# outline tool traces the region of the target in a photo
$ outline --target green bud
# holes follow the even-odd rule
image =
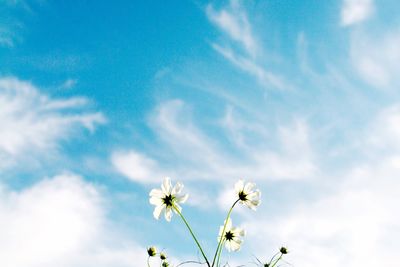
[[[283,247],[282,248],[281,246],[280,251],[282,254],[287,254],[288,252],[287,248]]]
[[[150,257],[154,257],[157,253],[156,248],[153,246],[152,246],[148,248],[147,251],[147,252]]]
[[[160,259],[162,260],[166,260],[167,257],[166,254],[162,253],[160,253]]]

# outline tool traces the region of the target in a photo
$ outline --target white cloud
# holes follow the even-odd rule
[[[400,245],[400,217],[397,211],[397,206],[400,184],[398,177],[400,169],[400,145],[399,130],[396,126],[400,116],[399,108],[395,106],[385,109],[376,116],[364,130],[358,134],[354,142],[361,143],[359,154],[354,156],[358,159],[348,168],[339,170],[340,177],[331,176],[319,181],[321,191],[317,196],[292,203],[289,211],[255,221],[250,221],[246,223],[250,239],[255,241],[254,249],[259,248],[262,243],[266,250],[258,253],[269,253],[273,247],[278,247],[283,243],[288,246],[291,252],[287,257],[291,263],[301,266],[342,266],[346,267],[359,266],[396,266],[400,259],[397,249]],[[381,129],[372,130],[377,127]]]
[[[341,25],[344,26],[348,26],[359,23],[366,20],[367,19],[373,14],[374,8],[374,4],[373,0],[344,0],[342,5],[341,14]]]
[[[266,250],[258,253],[269,252],[272,247],[279,247],[283,242],[288,246],[291,252],[288,257],[292,263],[301,266],[342,266],[346,267],[357,266],[363,266],[370,267],[379,265],[386,266],[395,266],[400,259],[396,250],[399,245],[400,216],[395,212],[398,193],[399,183],[397,179],[399,169],[398,158],[396,166],[385,163],[393,161],[388,158],[383,158],[383,162],[361,167],[351,171],[347,174],[345,183],[341,185],[332,184],[333,192],[326,194],[320,198],[299,204],[293,203],[292,213],[247,223],[247,228],[251,239],[255,241],[257,245],[265,244]]]
[[[158,169],[157,162],[144,155],[132,150],[124,152],[122,151],[114,152],[111,158],[112,163],[114,167],[118,172],[127,177],[133,181],[144,183],[159,183],[162,179],[163,175],[161,175]]]
[[[2,237],[0,241],[0,265],[10,267],[89,267],[93,266],[106,267],[129,267],[138,266],[145,261],[145,250],[133,242],[119,237],[107,220],[104,201],[96,188],[85,182],[80,177],[73,175],[62,175],[49,179],[44,179],[31,187],[18,192],[2,188],[0,195],[0,233]]]
[[[104,116],[99,112],[92,112],[85,110],[89,100],[85,98],[79,97],[64,99],[54,99],[40,92],[40,90],[29,82],[24,81],[11,77],[2,77],[0,81],[0,160],[1,158],[0,169],[13,165],[18,159],[19,161],[30,158],[34,155],[40,157],[41,152],[46,152],[46,154],[56,151],[60,141],[67,140],[81,129],[85,128],[92,132],[97,125],[105,122]]]
[[[378,88],[386,88],[400,85],[400,80],[398,76],[398,70],[400,67],[400,33],[397,31],[393,31],[385,34],[377,34],[368,36],[359,34],[355,34],[352,39],[351,48],[351,57],[353,64],[363,80]]]
[[[257,54],[258,50],[258,46],[254,36],[252,32],[250,23],[249,23],[247,15],[243,8],[239,3],[239,1],[231,0],[229,7],[217,11],[210,5],[207,6],[206,11],[208,18],[222,30],[232,39],[237,42],[238,42],[243,46],[247,53],[253,57]]]

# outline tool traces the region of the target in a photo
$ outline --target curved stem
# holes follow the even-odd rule
[[[194,240],[198,247],[201,253],[207,264],[207,266],[210,266],[209,262],[200,244],[194,234],[191,228],[186,220],[182,214],[179,210],[174,204],[173,206],[174,210],[176,211],[179,216],[180,216],[187,227]]]
[[[276,252],[278,253],[274,254],[272,258],[270,259],[269,264],[271,264],[277,255],[281,253],[280,252]]]
[[[183,262],[175,266],[178,267],[184,265],[184,264],[193,263],[201,265],[206,263],[207,262],[193,261],[187,261]]]
[[[239,201],[241,199],[237,199],[233,204],[230,209],[227,215],[224,225],[222,233],[222,235],[224,234],[228,220],[232,211],[234,207]],[[211,267],[214,267],[215,261],[219,250],[222,242],[223,241],[223,237],[222,236],[218,244],[213,260]]]
[[[147,266],[150,267],[150,263],[149,262],[150,256],[148,256],[147,262]]]

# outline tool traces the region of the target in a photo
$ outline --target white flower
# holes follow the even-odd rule
[[[152,189],[149,195],[150,197],[150,203],[156,206],[154,210],[153,214],[156,219],[160,219],[159,218],[161,214],[165,209],[165,219],[169,222],[172,216],[172,209],[176,212],[175,208],[181,211],[181,208],[178,203],[183,203],[188,199],[188,194],[183,195],[179,193],[183,190],[183,184],[178,182],[173,188],[169,177],[165,177],[160,189]]]
[[[243,241],[240,237],[244,237],[245,233],[243,229],[235,227],[232,227],[232,222],[230,218],[229,218],[226,224],[225,230],[223,234],[224,225],[220,226],[219,236],[218,237],[218,241],[220,241],[222,237],[223,239],[224,244],[225,242],[225,247],[226,247],[228,251],[238,251]]]
[[[239,200],[240,203],[245,205],[249,208],[255,210],[257,206],[259,206],[261,202],[260,198],[261,196],[261,192],[257,189],[255,189],[255,183],[251,183],[249,182],[245,184],[243,180],[241,178],[235,185],[235,190],[240,201]]]

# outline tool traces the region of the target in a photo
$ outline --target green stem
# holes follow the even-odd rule
[[[241,199],[237,199],[233,204],[230,209],[227,215],[224,225],[223,229],[222,234],[223,235],[225,231],[228,220],[232,211],[234,207],[238,202]],[[215,261],[219,250],[221,246],[221,244],[224,238],[221,235],[221,238],[218,244],[213,260],[211,267],[214,267]]]
[[[277,255],[281,253],[280,252],[276,252],[278,253],[274,254],[272,258],[270,259],[269,264],[271,264]]]
[[[174,209],[182,219],[185,224],[187,227],[194,240],[198,247],[200,251],[208,266],[210,267],[209,261],[208,260],[200,244],[194,234],[191,228],[186,220],[182,214],[179,210],[174,204],[173,207]]]
[[[149,262],[150,256],[148,256],[147,263],[148,267],[150,267],[150,263]]]
[[[223,247],[224,243],[223,242],[221,246],[220,246],[217,258],[217,265],[216,266],[218,267],[220,262],[220,257]]]
[[[281,258],[282,258],[283,254],[281,252],[281,254],[276,260],[273,265],[270,266],[273,267],[278,263]]]

